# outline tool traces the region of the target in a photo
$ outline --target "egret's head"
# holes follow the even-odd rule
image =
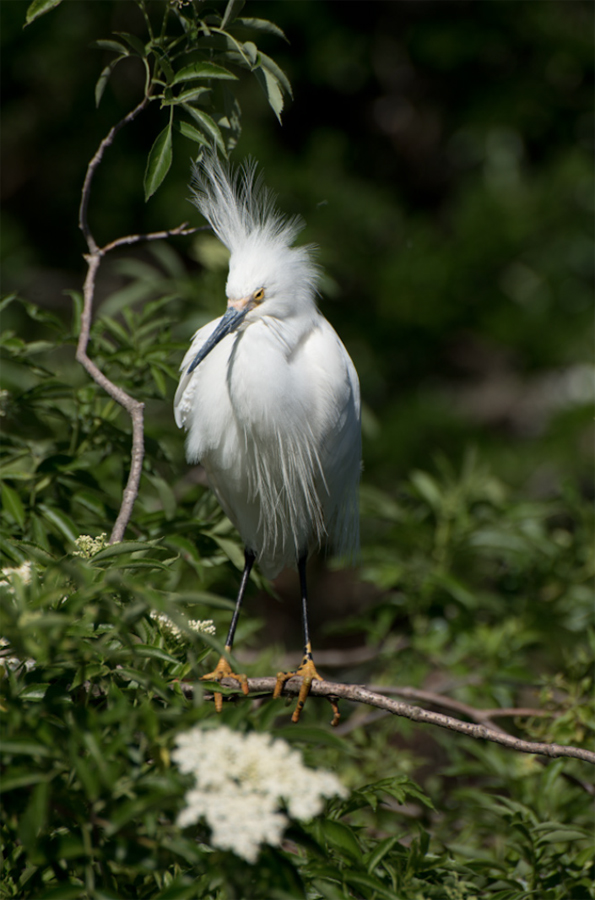
[[[215,153],[206,155],[200,165],[194,167],[193,201],[231,253],[226,291],[230,307],[243,312],[247,321],[263,316],[287,318],[313,310],[318,271],[312,259],[312,246],[292,247],[293,242],[303,226],[298,218],[286,218],[275,208],[274,198],[255,175],[255,165],[249,162],[234,172],[222,164]]]

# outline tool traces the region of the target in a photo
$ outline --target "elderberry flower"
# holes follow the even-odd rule
[[[328,771],[311,769],[304,766],[301,755],[282,739],[274,739],[267,733],[242,734],[224,726],[207,731],[197,727],[178,736],[172,758],[182,773],[194,774],[195,785],[185,794],[186,805],[179,815],[176,823],[182,828],[204,818],[211,829],[213,846],[231,850],[249,862],[256,861],[261,844],[279,845],[283,832],[289,821],[283,809],[294,819],[309,820],[323,811],[325,797],[347,797],[348,792],[336,777]]]
[[[71,555],[86,558],[90,558],[107,546],[107,534],[103,533],[96,538],[86,535],[81,535],[76,539],[75,544],[77,548]]]
[[[153,610],[150,614],[150,618],[156,621],[158,625],[167,631],[178,640],[184,640],[184,635],[179,627],[166,614],[157,612]],[[203,620],[189,619],[186,623],[190,629],[199,634],[215,634],[216,630],[212,620]]]

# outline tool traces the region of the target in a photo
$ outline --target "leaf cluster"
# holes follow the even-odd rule
[[[144,0],[136,0],[146,26],[146,39],[127,32],[116,32],[111,38],[95,41],[95,47],[115,55],[102,71],[95,87],[95,102],[98,107],[106,87],[117,65],[125,59],[139,59],[145,74],[145,97],[169,114],[167,123],[154,140],[148,156],[144,179],[145,200],[149,199],[161,185],[173,162],[173,129],[200,147],[217,147],[224,155],[236,145],[241,129],[241,111],[236,97],[226,84],[237,81],[237,76],[227,66],[247,70],[255,76],[279,122],[284,104],[284,95],[291,96],[291,86],[283,71],[272,58],[259,49],[254,41],[259,35],[270,34],[284,38],[282,30],[266,19],[239,16],[245,0],[228,0],[223,11],[202,11],[200,2],[178,0],[164,3],[161,21],[154,21]],[[35,0],[28,8],[26,19],[28,25],[60,4],[62,0]]]

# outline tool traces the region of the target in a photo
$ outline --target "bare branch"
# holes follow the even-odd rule
[[[110,544],[121,541],[128,523],[137,494],[141,476],[144,453],[143,422],[144,403],[136,400],[108,379],[87,354],[92,314],[95,279],[102,255],[102,251],[98,249],[87,257],[88,268],[83,294],[84,298],[79,338],[76,353],[76,357],[96,383],[101,387],[129,413],[132,423],[131,466],[120,510],[109,540]]]
[[[386,694],[391,694],[428,703],[446,709],[450,709],[468,717],[479,723],[487,724],[495,730],[506,733],[504,729],[492,722],[492,718],[517,717],[556,717],[556,713],[551,711],[521,708],[496,708],[481,710],[440,693],[405,686],[401,687],[397,686],[372,685],[369,689],[375,693]]]
[[[177,235],[193,234],[198,229],[188,228],[186,222],[172,229],[142,235],[138,234],[121,237],[99,248],[88,225],[88,207],[92,183],[95,172],[102,160],[106,148],[110,146],[119,130],[134,120],[151,100],[148,92],[138,105],[112,128],[102,141],[88,166],[83,185],[79,213],[79,226],[86,240],[89,252],[85,257],[88,267],[84,285],[80,332],[75,358],[81,363],[93,380],[127,411],[131,418],[132,430],[131,465],[118,516],[109,539],[109,543],[116,543],[123,539],[139,489],[144,453],[144,405],[112,382],[107,377],[89,357],[87,353],[92,317],[96,275],[102,258],[108,252],[117,247],[143,241],[154,241]]]
[[[487,740],[520,752],[556,758],[575,758],[595,765],[595,752],[576,747],[528,741],[514,737],[491,724],[467,722],[439,713],[427,710],[387,697],[364,686],[313,680],[310,691],[311,695],[345,700],[367,704],[418,723],[435,725],[476,739]],[[249,693],[272,694],[276,683],[276,677],[248,678]],[[283,690],[287,694],[298,695],[302,678],[292,678],[285,683]],[[221,683],[222,687],[231,691],[226,698],[234,698],[237,693],[237,683],[231,679],[223,679]],[[188,693],[193,693],[193,686],[185,683],[182,688]]]
[[[89,228],[87,215],[92,181],[96,170],[102,160],[104,152],[112,143],[117,133],[126,125],[132,122],[146,107],[150,101],[150,95],[146,94],[136,107],[111,128],[107,135],[101,142],[95,154],[88,165],[83,186],[79,211],[79,227],[83,233],[90,253],[95,254],[99,249]]]
[[[185,236],[201,231],[211,230],[211,226],[187,227],[189,223],[185,222],[175,228],[158,232],[130,235],[117,239],[105,245],[99,252],[103,255],[115,248],[124,245],[130,245],[141,241],[145,242],[165,239],[172,236],[176,236],[180,235]]]

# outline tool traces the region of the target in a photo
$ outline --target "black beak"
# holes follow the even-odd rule
[[[248,305],[244,309],[238,310],[233,307],[229,307],[214,331],[201,348],[195,357],[188,369],[188,374],[191,374],[221,339],[231,332],[235,330],[242,321],[249,310]]]

